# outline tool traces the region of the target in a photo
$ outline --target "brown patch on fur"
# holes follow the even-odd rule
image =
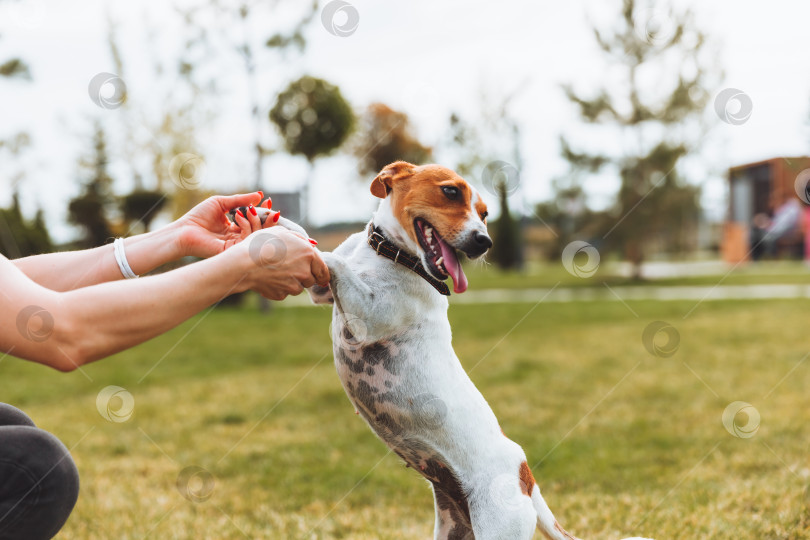
[[[403,161],[397,161],[386,166],[375,178],[370,186],[370,190],[373,195],[379,198],[384,198],[391,192],[394,181],[404,176],[410,175],[415,167],[414,165]]]
[[[525,460],[524,462],[521,463],[519,471],[519,477],[521,485],[521,490],[525,496],[526,495],[530,497],[533,490],[535,484],[535,480],[529,467]]]
[[[474,204],[474,210],[478,213],[479,217],[485,215],[487,211],[487,207],[485,203],[480,198]],[[486,223],[486,216],[481,219]]]
[[[414,220],[418,217],[428,221],[443,239],[452,244],[473,211],[472,198],[473,192],[468,183],[451,169],[437,165],[416,166],[406,162],[399,161],[386,166],[371,184],[371,193],[380,198],[390,196],[393,213],[414,242],[418,242],[414,228]],[[452,200],[447,198],[441,188],[448,186],[456,187],[459,192],[458,198]],[[476,219],[486,211],[486,205],[480,200],[475,203]]]

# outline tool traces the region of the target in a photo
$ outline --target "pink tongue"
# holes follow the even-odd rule
[[[465,292],[467,288],[468,282],[459,262],[455,252],[450,246],[446,244],[443,240],[439,239],[439,244],[442,252],[443,264],[453,280],[454,286],[454,292],[458,294]]]

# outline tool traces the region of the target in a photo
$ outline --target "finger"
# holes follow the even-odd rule
[[[264,202],[262,202],[260,206],[261,206],[268,209],[272,208],[272,200],[269,196]]]
[[[329,270],[326,264],[318,254],[317,250],[313,250],[315,251],[311,264],[311,272],[318,284],[322,286],[328,285],[331,279]]]
[[[316,281],[312,275],[304,277],[304,278],[299,280],[299,282],[302,286],[302,287],[306,289],[312,287],[316,282]]]
[[[302,293],[304,289],[300,282],[297,281],[293,284],[291,284],[287,291],[291,296],[296,296]]]
[[[285,299],[287,295],[276,290],[270,290],[268,291],[260,292],[261,295],[266,298],[273,301],[281,301]]]
[[[214,199],[220,206],[224,212],[227,212],[234,208],[241,206],[247,206],[260,203],[262,197],[261,192],[252,192],[254,193],[232,195],[230,196],[215,196]]]
[[[252,228],[247,218],[238,210],[234,215],[234,222],[237,224],[240,231],[240,234],[243,239],[248,236],[252,233]]]
[[[263,228],[268,228],[277,225],[280,217],[280,212],[275,212],[271,211],[268,215],[263,224]]]
[[[251,205],[247,207],[247,213],[246,217],[251,227],[252,231],[260,230],[262,227],[261,221],[255,208]]]

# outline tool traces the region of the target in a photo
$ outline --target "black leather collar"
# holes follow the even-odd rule
[[[408,268],[420,276],[438,291],[441,295],[449,296],[450,292],[446,283],[435,278],[429,274],[422,264],[420,259],[404,251],[395,244],[383,234],[382,230],[371,222],[368,227],[368,244],[376,253]]]

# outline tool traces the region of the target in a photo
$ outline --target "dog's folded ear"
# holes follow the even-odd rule
[[[378,198],[385,198],[391,192],[393,184],[398,180],[408,176],[412,174],[415,167],[413,164],[403,161],[397,161],[386,166],[373,180],[370,189],[371,193]]]

